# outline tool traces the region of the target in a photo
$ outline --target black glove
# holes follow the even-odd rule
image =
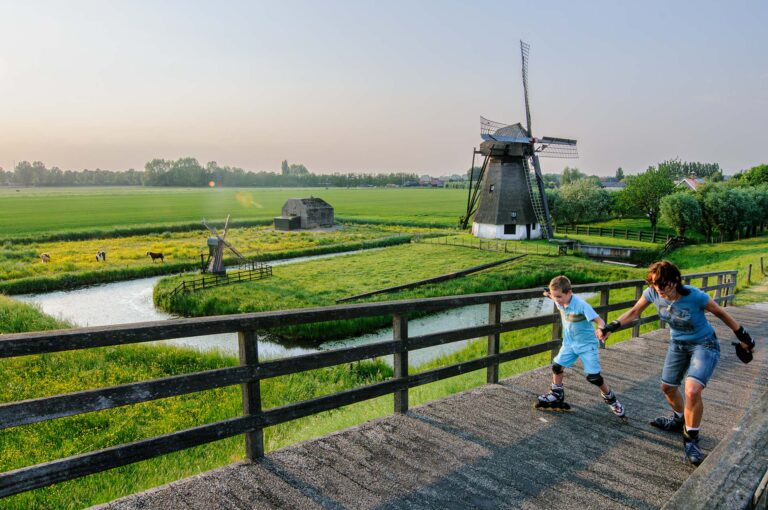
[[[602,328],[600,328],[603,332],[604,333],[612,333],[619,330],[621,328],[621,324],[618,320],[614,320],[606,325]]]
[[[750,334],[749,334],[742,325],[738,330],[735,331],[735,335],[740,342],[746,344],[752,350],[755,346],[755,342],[752,338]]]
[[[755,342],[742,325],[735,333],[736,336],[739,340],[739,342],[731,342],[735,347],[737,357],[745,364],[751,362],[753,358],[752,350],[755,346]],[[746,344],[750,348],[744,348],[742,344]]]

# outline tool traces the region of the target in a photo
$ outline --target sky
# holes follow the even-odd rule
[[[481,143],[479,116],[506,123],[525,122],[519,41],[530,43],[529,83],[533,135],[577,138],[579,160],[541,159],[544,172],[560,172],[566,164],[590,175],[614,175],[619,166],[629,175],[668,159],[717,163],[729,174],[766,162],[765,122],[768,115],[768,1],[656,1],[630,2],[397,0],[165,1],[0,0],[0,167],[10,171],[18,160],[37,161],[64,169],[141,169],[152,158],[176,159],[184,157],[257,171],[279,171],[282,160],[304,164],[311,172],[409,172],[439,176],[465,172],[472,164],[472,150]]]

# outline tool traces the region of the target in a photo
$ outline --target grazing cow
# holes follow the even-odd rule
[[[153,264],[156,259],[160,259],[162,263],[163,261],[164,263],[164,257],[163,253],[155,252],[147,252],[147,255],[151,257]]]
[[[41,261],[42,263],[46,263],[50,262],[50,254],[48,253],[42,253],[41,256]]]
[[[102,250],[98,251],[97,252],[96,257],[96,261],[106,261],[106,252]]]

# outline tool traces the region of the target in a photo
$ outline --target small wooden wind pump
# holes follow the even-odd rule
[[[215,274],[226,274],[226,269],[223,262],[224,256],[224,247],[228,248],[243,264],[247,262],[245,257],[225,239],[228,229],[228,224],[230,216],[228,215],[221,235],[203,219],[202,223],[213,235],[207,238],[207,244],[209,251],[208,258],[203,267],[203,272]]]

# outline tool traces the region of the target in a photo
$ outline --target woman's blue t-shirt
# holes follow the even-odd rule
[[[671,333],[672,340],[690,342],[704,341],[708,337],[714,336],[714,329],[708,321],[705,315],[705,308],[710,298],[708,294],[694,287],[686,285],[683,287],[691,292],[687,295],[680,296],[678,300],[671,302],[661,297],[653,288],[649,287],[643,292],[643,297],[649,302],[654,304],[657,308],[660,319],[668,323]]]

